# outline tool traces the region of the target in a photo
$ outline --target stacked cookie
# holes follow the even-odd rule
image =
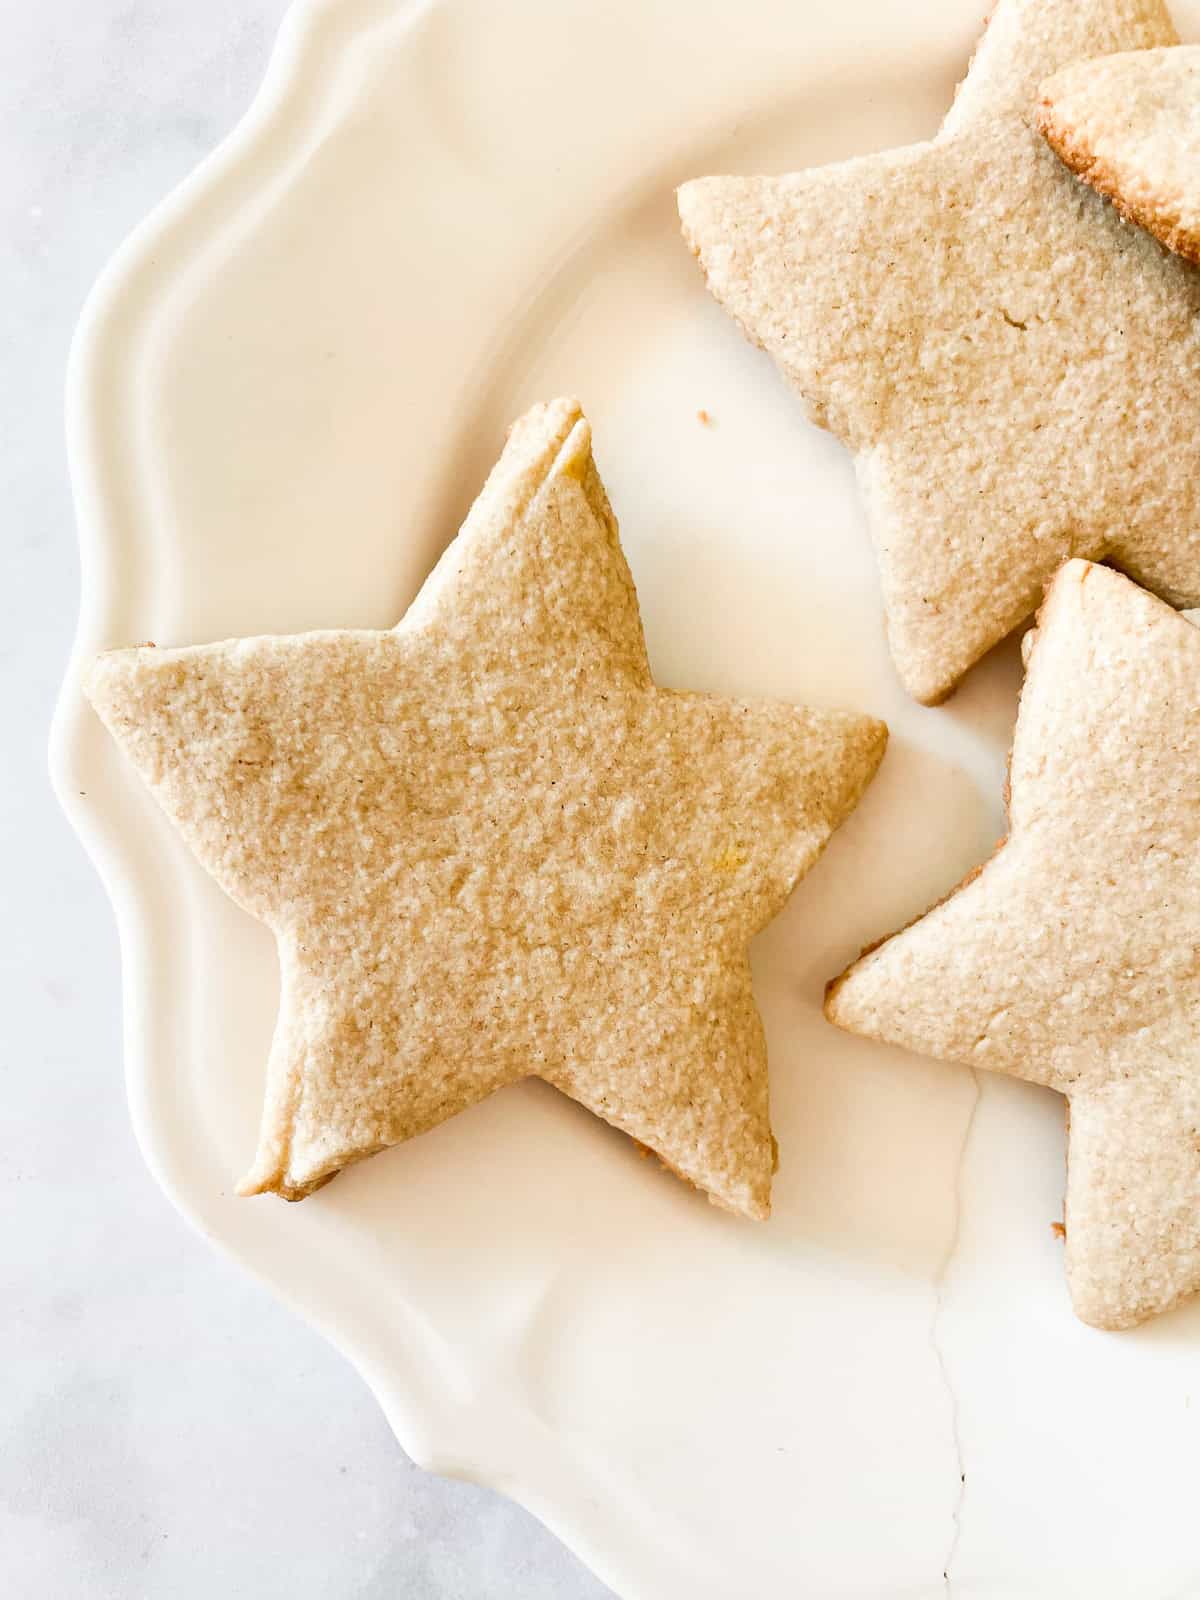
[[[679,191],[682,226],[715,295],[855,456],[879,555],[892,653],[908,691],[932,705],[1039,604],[1011,759],[1011,836],[967,885],[830,984],[825,1010],[837,1026],[1058,1088],[1071,1102],[1066,1224],[1068,1277],[1079,1316],[1102,1327],[1128,1327],[1200,1288],[1200,636],[1175,608],[1200,604],[1200,484],[1191,457],[1200,423],[1200,272],[1200,118],[1200,52],[1180,48],[1160,0],[1000,0],[949,117],[930,143],[784,178],[701,178]],[[460,532],[397,628],[107,652],[92,667],[87,693],[206,869],[277,937],[283,986],[258,1152],[242,1191],[304,1198],[348,1164],[417,1135],[510,1082],[539,1075],[630,1135],[720,1205],[753,1219],[768,1215],[774,1164],[764,1043],[745,951],[856,804],[882,758],[887,730],[870,717],[667,692],[652,683],[633,587],[579,406],[559,400],[522,418]]]

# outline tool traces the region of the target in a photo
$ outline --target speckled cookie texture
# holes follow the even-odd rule
[[[99,657],[86,684],[93,704],[209,873],[277,936],[282,990],[257,1158],[241,1189],[300,1199],[345,1166],[427,1130],[503,1086],[535,1074],[631,1135],[718,1203],[752,1218],[767,1215],[774,1162],[763,1031],[752,998],[746,943],[776,912],[862,794],[884,751],[886,728],[867,717],[665,691],[652,684],[635,593],[578,406],[558,400],[523,417],[464,525],[399,626],[391,632],[333,631],[176,649],[126,648]]]
[[[828,989],[826,1013],[838,1026],[922,1052],[1051,1086],[1070,1098],[1065,1260],[1074,1305],[1081,1319],[1103,1328],[1130,1327],[1200,1288],[1200,630],[1124,577],[1105,567],[1074,559],[1053,580],[1033,634],[1011,757],[1009,838],[980,872],[920,920],[862,957]]]
[[[1146,229],[1170,249],[1194,262],[1200,262],[1200,46],[1131,51],[1077,63],[1052,76],[1040,89],[1037,117],[1039,127],[1054,150],[1071,169],[1114,203],[1124,216]]]
[[[1176,36],[1162,0],[1000,0],[939,135],[928,143],[783,177],[709,177],[686,184],[678,195],[683,228],[717,299],[776,362],[818,422],[834,430],[854,453],[878,552],[891,650],[908,691],[927,704],[941,700],[975,661],[1032,611],[1054,570],[1069,556],[1107,557],[1174,605],[1200,603],[1200,475],[1195,471],[1194,442],[1200,431],[1200,274],[1121,218],[1063,167],[1034,126],[1038,87],[1047,76],[1080,57],[1174,44]]]

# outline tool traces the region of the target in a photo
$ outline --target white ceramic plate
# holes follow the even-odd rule
[[[908,918],[988,852],[1002,825],[1001,778],[1020,670],[1012,645],[992,654],[946,709],[919,709],[900,692],[885,652],[874,568],[847,457],[805,422],[772,370],[710,302],[675,226],[673,184],[705,170],[785,170],[932,133],[963,70],[987,0],[844,0],[834,7],[787,0],[439,0],[325,0],[294,11],[257,104],[231,140],[137,233],[101,282],[80,329],[69,385],[70,440],[84,561],[83,617],[53,739],[57,788],[110,891],[121,926],[129,1097],[145,1157],[177,1207],[329,1334],[362,1370],[416,1460],[497,1485],[529,1505],[628,1600],[939,1595],[1039,1597],[1200,1594],[1195,1511],[1200,1419],[1200,1310],[1185,1310],[1130,1336],[1099,1336],[1072,1319],[1051,1223],[1061,1210],[1064,1117],[1055,1096],[857,1042],[822,1023],[821,987],[864,942]],[[277,991],[272,940],[202,876],[79,700],[77,664],[100,647],[150,638],[165,644],[324,625],[386,627],[401,614],[499,452],[504,425],[534,399],[567,391],[584,399],[641,597],[653,661],[664,683],[870,709],[892,725],[893,747],[865,804],[754,951],[782,1156],[773,1221],[755,1228],[725,1217],[636,1155],[630,1143],[540,1085],[512,1089],[416,1142],[356,1168],[298,1208],[231,1196],[252,1154]]]

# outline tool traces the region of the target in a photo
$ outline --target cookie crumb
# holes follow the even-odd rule
[[[710,427],[715,426],[715,421],[708,411],[704,409],[699,409],[696,414],[698,420],[703,426]]]

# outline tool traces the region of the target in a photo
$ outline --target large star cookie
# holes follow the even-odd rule
[[[1065,557],[1107,557],[1175,605],[1200,604],[1200,474],[1195,469],[1195,440],[1200,434],[1200,274],[1134,229],[1070,176],[1031,125],[1039,83],[1080,56],[1174,43],[1175,35],[1162,0],[1000,0],[945,124],[932,142],[781,178],[701,178],[678,194],[683,227],[717,298],[805,398],[814,418],[837,433],[855,454],[878,552],[892,653],[907,689],[927,704],[941,700],[970,666],[1033,609],[1045,583]]]
[[[1109,568],[1075,560],[1063,567],[1047,594],[1032,641],[1011,758],[1010,837],[981,871],[922,919],[865,955],[829,988],[826,1014],[841,1027],[937,1056],[1045,1084],[1070,1097],[1066,1264],[1075,1309],[1085,1321],[1107,1329],[1131,1326],[1200,1288],[1200,630]]]
[[[1128,219],[1147,229],[1167,247],[1200,264],[1200,46],[1133,51],[1072,64],[1041,86],[1037,115],[1040,130],[1064,162],[1094,188],[1109,198]]]
[[[631,1135],[719,1203],[753,1218],[768,1214],[773,1161],[763,1029],[753,1003],[746,949],[857,802],[882,756],[887,729],[868,717],[662,691],[652,681],[633,587],[579,408],[559,400],[520,421],[467,520],[400,625],[391,632],[331,631],[168,650],[142,647],[100,656],[86,685],[94,705],[210,874],[277,936],[282,985],[258,1155],[241,1190],[302,1198],[346,1165],[423,1132],[505,1085],[535,1074]]]

